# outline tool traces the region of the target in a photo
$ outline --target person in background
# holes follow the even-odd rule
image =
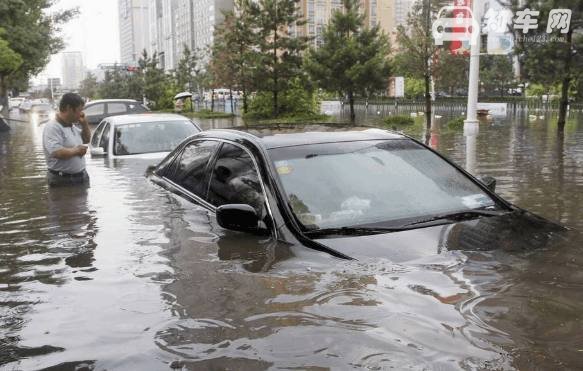
[[[85,156],[91,133],[88,123],[82,111],[84,107],[84,100],[77,93],[67,93],[62,96],[59,105],[59,109],[54,118],[46,123],[43,133],[43,147],[48,170],[47,175],[49,186],[54,186],[78,184],[89,185],[89,177],[85,169]],[[77,122],[81,127],[76,127]]]

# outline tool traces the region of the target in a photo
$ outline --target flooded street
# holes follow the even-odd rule
[[[546,118],[533,121],[518,115],[482,123],[475,134],[446,128],[446,117],[439,119],[428,139],[430,145],[475,175],[490,175],[497,179],[497,192],[508,201],[574,229],[551,247],[522,251],[495,249],[480,251],[448,250],[447,236],[442,245],[413,245],[408,258],[344,261],[316,251],[300,249],[221,229],[207,209],[192,205],[150,182],[145,176],[148,160],[111,160],[87,157],[90,188],[48,188],[41,139],[42,128],[26,122],[11,122],[12,132],[0,134],[0,369],[15,370],[52,369],[164,370],[173,368],[250,370],[273,369],[440,369],[577,369],[583,365],[583,238],[577,230],[583,230],[583,113],[573,114],[567,125],[564,138],[558,138],[555,126]],[[230,126],[230,120],[202,121],[203,128]]]

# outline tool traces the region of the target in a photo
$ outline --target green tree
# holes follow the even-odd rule
[[[355,121],[354,100],[356,93],[367,97],[376,91],[387,89],[390,70],[388,57],[389,51],[389,43],[387,38],[380,30],[378,26],[370,28],[364,26],[364,17],[359,11],[359,2],[355,0],[343,0],[343,10],[334,12],[329,23],[325,28],[322,35],[323,42],[320,48],[310,50],[306,63],[306,68],[312,78],[321,88],[337,92],[347,97],[349,101],[351,121]]]
[[[86,77],[80,84],[79,94],[84,97],[92,98],[96,98],[98,94],[98,84],[96,76],[89,72]]]
[[[421,79],[409,77],[405,77],[405,98],[416,98],[424,96],[424,81]]]
[[[305,88],[305,85],[301,78],[297,77],[291,80],[290,88],[282,93],[279,100],[280,108],[280,116],[289,115],[293,117],[300,117],[304,118],[313,117],[319,113],[320,102],[315,93]],[[260,92],[250,101],[249,114],[244,117],[248,118],[257,118],[262,119],[272,117],[272,98],[268,92]]]
[[[492,92],[497,95],[504,96],[508,88],[515,80],[514,72],[511,58],[509,56],[501,55],[488,55],[480,59],[480,81],[484,83],[484,87],[487,90]]]
[[[573,85],[581,76],[583,69],[583,36],[581,32],[583,28],[583,3],[579,0],[527,0],[520,8],[516,8],[514,12],[527,8],[539,11],[538,20],[538,26],[537,30],[531,30],[526,34],[529,38],[523,38],[523,32],[517,32],[517,46],[516,51],[521,63],[523,76],[521,78],[532,83],[538,83],[544,86],[551,86],[557,83],[561,84],[558,124],[558,130],[563,132],[566,121],[567,108]],[[552,9],[570,9],[572,12],[569,30],[565,35],[558,30],[554,30],[550,35],[546,33],[549,14]],[[532,42],[532,36],[544,37],[553,36],[560,39],[555,41],[539,42]]]
[[[235,0],[235,6],[236,12],[229,12],[225,13],[224,22],[215,30],[215,39],[213,47],[213,59],[212,63],[220,74],[220,80],[227,86],[242,91],[243,95],[243,112],[247,114],[248,108],[248,94],[254,86],[254,80],[253,76],[255,68],[257,65],[257,56],[254,50],[259,41],[254,30],[256,19],[254,15],[258,14],[258,10],[250,0]]]
[[[436,52],[436,55],[432,69],[434,76],[435,87],[437,91],[446,92],[453,96],[457,89],[467,89],[467,85],[469,73],[469,58],[463,55],[456,55],[452,54],[447,50],[442,49]]]
[[[191,93],[194,89],[194,81],[195,75],[199,72],[198,68],[199,59],[195,51],[193,51],[186,45],[184,45],[181,59],[179,61],[175,71],[174,72],[175,76],[176,86],[178,90],[182,90],[186,89]]]
[[[122,99],[129,98],[128,87],[127,81],[126,72],[122,72],[118,66],[114,66],[113,70],[106,70],[104,76],[104,80],[99,84],[98,91],[98,96],[99,96],[105,99]]]
[[[2,37],[7,43],[7,47],[2,54],[8,56],[5,52],[9,49],[14,52],[11,59],[19,55],[22,61],[17,68],[8,71],[3,67],[0,71],[0,104],[7,108],[7,96],[8,90],[16,86],[21,86],[27,82],[31,76],[38,74],[47,64],[51,55],[62,49],[64,45],[62,38],[58,35],[61,25],[77,14],[77,10],[72,9],[57,11],[46,11],[56,2],[53,0],[1,0],[0,5],[0,24],[6,31]]]
[[[153,103],[155,109],[161,108],[161,100],[164,96],[168,82],[163,69],[158,66],[159,62],[156,51],[150,57],[145,49],[144,49],[138,63],[140,73],[143,80],[143,93],[147,100]]]
[[[438,49],[434,42],[431,30],[431,26],[436,16],[436,10],[447,4],[445,0],[418,0],[413,6],[407,18],[407,27],[398,26],[396,36],[399,49],[395,58],[397,66],[400,66],[400,70],[405,70],[404,76],[424,79],[425,88],[425,110],[426,124],[429,129],[431,124],[432,106],[430,90],[431,90],[431,81],[435,74],[436,64],[433,63],[437,55]]]
[[[6,98],[2,99],[2,97],[6,97],[5,86],[4,79],[8,76],[16,71],[23,63],[22,57],[12,49],[10,47],[7,41],[2,38],[2,34],[5,32],[0,27],[0,106],[8,107],[8,102]]]
[[[290,34],[290,30],[303,24],[298,7],[299,0],[259,0],[255,2],[250,2],[250,14],[256,20],[257,50],[257,66],[254,77],[257,84],[257,90],[270,92],[272,96],[273,116],[278,116],[280,111],[279,95],[289,89],[292,78],[301,74],[302,57],[301,53],[307,46],[307,38],[302,36],[295,36]]]
[[[229,88],[231,91],[237,84],[235,74],[236,67],[233,63],[233,55],[227,45],[225,39],[225,24],[219,26],[215,32],[215,37],[214,42],[210,51],[210,59],[207,70],[211,81],[211,89],[220,88]],[[211,111],[214,110],[214,98],[211,103]],[[226,18],[227,23],[232,19]]]

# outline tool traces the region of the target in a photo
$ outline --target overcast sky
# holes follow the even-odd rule
[[[117,0],[60,0],[55,4],[54,9],[79,8],[80,14],[62,27],[62,35],[66,44],[65,51],[82,51],[86,68],[93,69],[100,63],[108,63],[119,62],[119,33]],[[51,61],[43,73],[37,79],[45,83],[47,77],[61,77],[61,59],[59,54],[52,56]]]

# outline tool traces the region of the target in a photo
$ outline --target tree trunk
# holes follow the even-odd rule
[[[247,113],[248,109],[247,95],[247,91],[245,87],[243,87],[243,113]]]
[[[350,119],[351,123],[355,123],[355,119],[354,102],[354,95],[352,91],[349,91],[348,94],[350,110]]]
[[[229,88],[230,100],[231,114],[234,114],[234,108],[233,101],[232,88]]]
[[[431,126],[431,121],[432,107],[430,89],[430,79],[429,70],[425,75],[425,112],[426,124],[427,130],[429,130]]]
[[[215,88],[211,89],[211,112],[214,112],[214,89]]]
[[[5,85],[5,77],[2,75],[0,75],[0,105],[2,106],[2,110],[0,111],[0,115],[4,115],[6,117],[8,116],[9,112],[8,88]]]
[[[278,106],[278,92],[277,90],[273,90],[272,95],[273,93],[273,113],[274,117],[278,117],[279,113]]]
[[[274,22],[274,26],[273,55],[273,80],[274,84],[273,93],[273,113],[276,118],[279,114],[278,99],[278,82],[277,59],[277,43],[278,39],[277,28],[277,24],[278,23]]]
[[[566,122],[569,95],[568,94],[569,87],[571,80],[571,71],[572,53],[571,49],[572,39],[572,32],[571,28],[567,34],[567,45],[568,47],[567,54],[565,57],[565,66],[564,77],[562,83],[560,104],[559,108],[558,129],[559,132],[563,132]]]

